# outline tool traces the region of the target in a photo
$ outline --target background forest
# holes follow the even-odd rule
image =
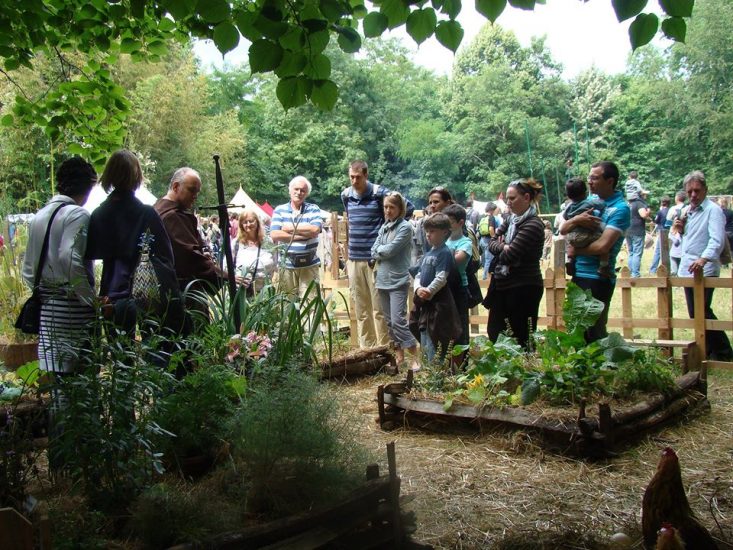
[[[256,201],[285,202],[287,181],[301,173],[315,184],[311,199],[325,209],[339,209],[338,192],[348,184],[347,163],[356,157],[369,160],[371,179],[403,192],[419,205],[432,185],[445,185],[461,198],[473,192],[482,200],[496,196],[512,178],[531,175],[547,183],[545,210],[556,211],[568,159],[574,159],[577,172],[586,174],[589,160],[614,159],[625,173],[635,168],[655,199],[678,189],[683,175],[693,169],[705,170],[712,192],[733,192],[733,52],[728,40],[733,32],[733,4],[728,0],[697,0],[685,43],[662,50],[646,45],[630,57],[625,74],[609,75],[591,68],[568,82],[561,77],[562,68],[540,38],[523,48],[513,34],[488,23],[474,40],[459,51],[450,77],[437,76],[411,62],[408,51],[395,41],[369,40],[355,57],[330,45],[331,73],[342,89],[333,111],[323,112],[310,104],[285,111],[276,98],[274,74],[252,74],[246,65],[210,71],[203,69],[186,43],[171,48],[161,63],[137,63],[122,55],[110,76],[132,105],[125,127],[110,127],[108,131],[125,133],[125,145],[140,155],[151,192],[162,196],[173,169],[187,164],[201,171],[205,186],[199,204],[215,204],[212,153],[220,153],[228,196],[241,184]],[[84,151],[65,135],[52,142],[39,128],[8,126],[0,129],[0,212],[32,212],[41,206],[52,193],[51,175],[58,160]],[[64,72],[72,72],[90,62],[83,54],[67,54],[65,65],[53,60],[35,62],[35,70],[15,70],[12,79],[0,77],[0,115],[11,110],[18,92],[31,102]],[[119,124],[114,121],[92,120],[88,124]]]

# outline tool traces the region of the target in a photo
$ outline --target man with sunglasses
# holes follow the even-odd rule
[[[607,335],[606,327],[610,303],[615,287],[615,263],[623,241],[624,235],[630,224],[631,218],[630,209],[622,194],[617,188],[619,177],[619,169],[613,162],[603,161],[592,165],[588,180],[591,192],[605,202],[606,206],[600,217],[594,216],[591,210],[577,215],[561,224],[560,233],[566,234],[576,227],[595,229],[605,224],[601,236],[587,247],[568,251],[576,257],[575,274],[572,279],[579,287],[590,290],[593,296],[604,303],[603,311],[595,324],[586,331],[585,338],[588,343],[602,338]],[[608,254],[608,269],[611,277],[605,277],[599,273],[599,256]]]
[[[391,191],[380,185],[368,181],[368,164],[362,160],[357,160],[350,163],[349,174],[351,185],[340,194],[344,210],[348,217],[348,270],[350,294],[353,299],[355,308],[359,346],[365,348],[388,344],[389,338],[386,324],[382,314],[374,277],[371,249],[385,220],[383,206],[384,197]],[[410,218],[414,210],[413,204],[406,199],[406,218]]]

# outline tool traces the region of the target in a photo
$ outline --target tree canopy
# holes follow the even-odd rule
[[[0,4],[0,58],[6,78],[15,83],[14,73],[21,67],[30,69],[52,58],[58,62],[57,73],[36,96],[21,88],[12,113],[6,113],[0,121],[6,127],[17,122],[38,125],[53,143],[61,141],[61,136],[70,132],[76,140],[68,144],[69,152],[87,155],[99,166],[108,152],[123,143],[125,121],[130,109],[129,99],[110,74],[122,55],[127,54],[134,60],[160,61],[173,42],[199,38],[212,39],[222,54],[234,49],[243,38],[249,41],[249,65],[251,72],[276,75],[275,95],[286,110],[309,102],[325,111],[334,108],[343,82],[334,76],[334,42],[342,52],[353,53],[362,49],[363,37],[379,37],[385,30],[403,27],[418,44],[433,36],[446,47],[456,52],[464,35],[457,18],[461,10],[461,0],[379,0],[371,2],[360,0],[27,0]],[[695,0],[659,0],[665,19],[646,11],[648,0],[610,0],[619,21],[634,18],[629,35],[634,49],[649,42],[658,31],[677,41],[683,41]],[[529,11],[545,0],[476,0],[477,10],[493,23],[509,5]],[[75,63],[73,53],[86,54],[85,64]]]

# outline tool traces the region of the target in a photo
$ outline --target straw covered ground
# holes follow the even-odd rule
[[[385,444],[396,441],[398,474],[402,477],[402,494],[415,497],[405,508],[415,513],[417,521],[414,539],[437,548],[559,549],[622,548],[610,544],[612,534],[623,532],[631,537],[634,548],[642,548],[640,527],[642,495],[655,470],[661,448],[672,446],[679,455],[683,479],[692,508],[720,542],[720,548],[733,548],[733,372],[722,371],[710,373],[708,395],[712,408],[710,412],[642,439],[613,459],[585,462],[547,453],[535,444],[530,434],[514,432],[478,433],[474,430],[436,425],[433,433],[406,427],[390,432],[381,431],[377,422],[376,387],[395,380],[385,375],[330,383],[332,394],[357,415],[364,444],[380,458],[381,467],[386,471]]]

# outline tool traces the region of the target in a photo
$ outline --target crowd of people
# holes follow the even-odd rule
[[[429,360],[443,358],[451,345],[469,343],[469,309],[480,302],[489,310],[488,337],[494,342],[506,331],[525,348],[531,347],[543,291],[541,261],[548,256],[553,236],[549,223],[540,218],[538,203],[543,187],[531,178],[512,181],[505,190],[505,212],[491,201],[482,212],[470,201],[464,209],[444,186],[429,190],[423,217],[413,217],[414,205],[400,194],[370,181],[367,163],[359,159],[348,166],[349,183],[340,196],[348,222],[348,248],[346,268],[354,309],[359,347],[366,348],[392,343],[399,361],[416,370],[420,366],[419,351]],[[219,288],[228,276],[222,262],[222,231],[216,218],[200,219],[192,211],[203,184],[197,171],[185,166],[173,172],[167,193],[152,206],[144,206],[133,194],[144,178],[135,154],[122,149],[111,156],[100,179],[109,196],[90,216],[82,207],[98,177],[91,166],[80,158],[67,159],[57,171],[58,192],[32,221],[23,274],[28,284],[33,286],[43,247],[48,247],[39,283],[43,298],[40,343],[41,369],[63,376],[71,370],[94,306],[99,304],[120,335],[133,333],[149,311],[132,292],[145,242],[165,303],[159,310],[162,329],[185,334],[192,329],[189,311],[208,316],[207,306],[189,297]],[[559,218],[559,232],[567,241],[567,270],[573,281],[604,303],[602,315],[585,336],[589,342],[605,337],[609,305],[614,292],[619,252],[626,238],[632,275],[638,277],[649,211],[637,173],[631,172],[622,192],[618,167],[612,161],[593,164],[587,178],[569,177],[566,186],[568,204]],[[319,243],[324,225],[319,206],[308,201],[313,185],[301,175],[288,183],[289,200],[275,208],[271,220],[247,208],[232,220],[231,234],[236,283],[251,297],[276,278],[280,289],[298,300],[319,280]],[[709,201],[704,173],[694,171],[684,179],[684,191],[676,194],[674,207],[664,200],[655,225],[669,231],[671,268],[679,276],[719,276],[723,247],[733,236],[733,211]],[[731,346],[724,331],[707,331],[709,356],[724,359],[731,358]],[[94,259],[102,262],[101,281],[96,291],[91,266]],[[711,307],[713,288],[705,290],[705,317],[716,319]],[[483,296],[476,278],[482,266],[484,279],[491,275],[489,288]],[[684,289],[691,316],[694,309],[692,289]]]

